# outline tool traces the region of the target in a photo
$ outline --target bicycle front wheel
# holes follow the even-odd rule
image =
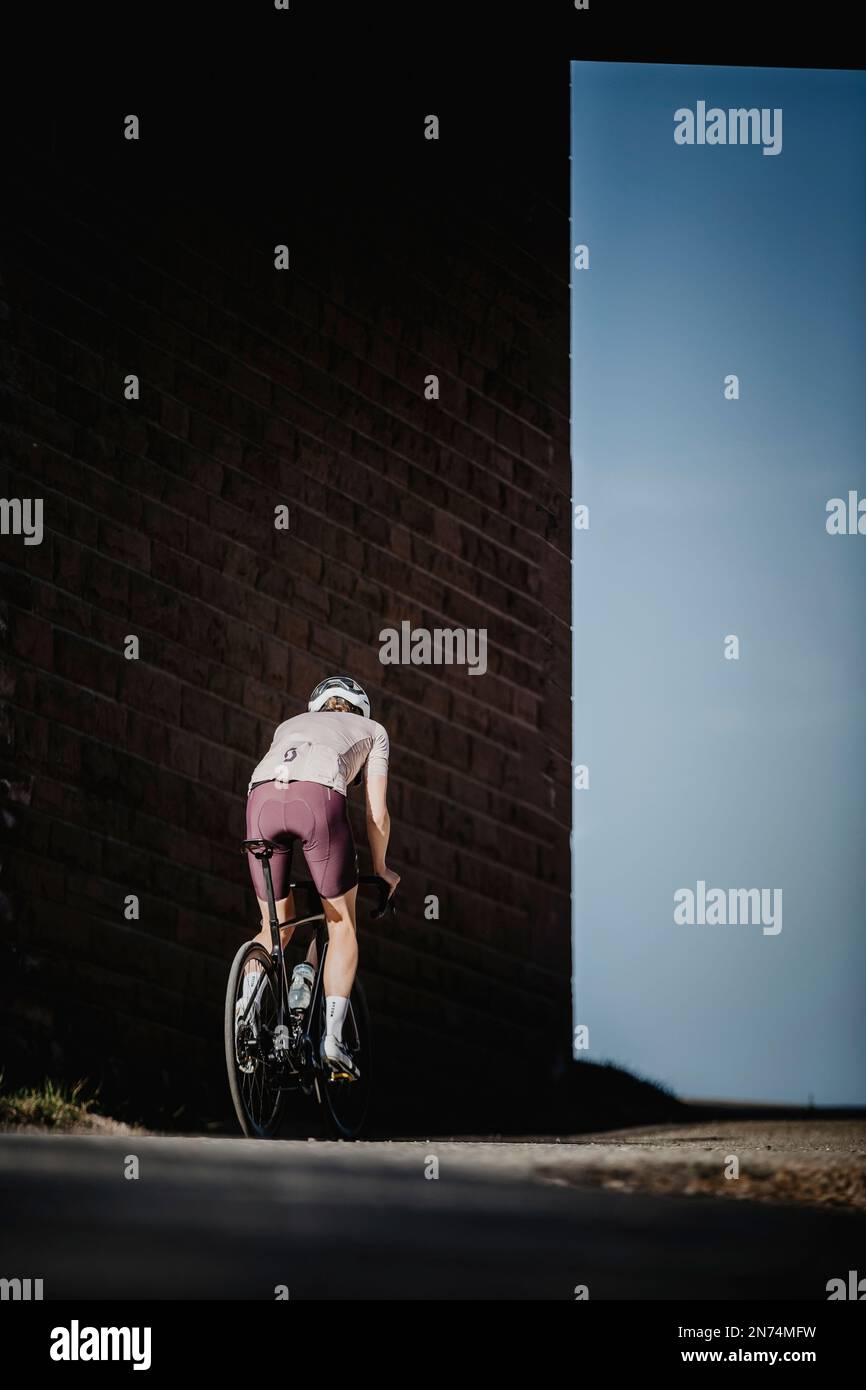
[[[248,942],[240,946],[230,969],[226,995],[224,1035],[229,1085],[235,1110],[242,1132],[250,1138],[274,1138],[278,1132],[283,1118],[285,1096],[279,1085],[279,1071],[274,1059],[274,1033],[280,1017],[280,980],[271,955],[260,944]]]

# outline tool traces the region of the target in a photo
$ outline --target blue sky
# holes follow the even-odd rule
[[[590,270],[572,270],[572,440],[574,500],[590,507],[590,531],[574,532],[574,763],[589,765],[590,789],[573,794],[575,1023],[589,1026],[590,1060],[611,1060],[690,1095],[823,1104],[866,1103],[866,538],[827,535],[826,502],[866,485],[866,73],[575,62],[572,67],[572,243],[589,246]],[[782,108],[782,152],[764,156],[760,145],[675,145],[673,112],[701,101],[720,108]],[[783,930],[770,936],[759,925],[676,925],[673,894],[700,881],[709,887],[782,889]],[[740,638],[740,660],[723,659],[727,634]],[[724,378],[739,377],[740,399],[724,400]]]

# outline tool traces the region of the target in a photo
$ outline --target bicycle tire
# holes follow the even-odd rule
[[[250,1090],[249,1084],[245,1087],[245,1079],[249,1074],[241,1071],[236,1048],[235,1019],[235,1006],[241,985],[241,976],[246,965],[254,958],[259,960],[270,978],[268,984],[275,998],[279,999],[280,982],[270,953],[257,943],[247,941],[239,947],[231,966],[227,985],[224,1021],[224,1034],[226,1061],[230,1090],[237,1119],[244,1135],[249,1138],[274,1138],[279,1132],[285,1108],[285,1093],[279,1089],[267,1087],[273,1094],[273,1103],[265,1103],[260,1121],[251,1113],[244,1092]],[[262,1068],[262,1096],[268,1083],[264,1079],[263,1063],[258,1063]]]

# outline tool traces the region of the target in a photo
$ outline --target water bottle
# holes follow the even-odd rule
[[[312,992],[312,984],[315,977],[315,968],[308,962],[301,962],[294,967],[289,992],[289,1009],[293,1012],[306,1010],[311,1002]]]

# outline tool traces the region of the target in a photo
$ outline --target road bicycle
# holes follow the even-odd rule
[[[247,1137],[274,1138],[280,1132],[290,1100],[309,1096],[321,1106],[328,1131],[335,1138],[354,1139],[360,1136],[368,1109],[372,1077],[371,1017],[360,978],[355,977],[343,1029],[343,1041],[360,1072],[357,1078],[333,1072],[320,1060],[320,1043],[325,1030],[324,966],[328,948],[326,921],[318,893],[310,880],[297,880],[289,885],[293,891],[309,891],[321,910],[278,924],[270,862],[275,853],[291,853],[291,848],[263,839],[244,840],[241,849],[261,860],[266,888],[272,946],[270,952],[257,942],[246,942],[238,949],[229,973],[225,1012],[225,1048],[230,1091],[241,1130]],[[315,927],[317,963],[308,1006],[304,1009],[289,1009],[289,973],[280,943],[280,926]],[[378,901],[370,917],[375,920],[395,910],[388,883],[376,875],[359,877],[359,884],[378,887]],[[247,974],[259,977],[254,987],[243,985]]]

